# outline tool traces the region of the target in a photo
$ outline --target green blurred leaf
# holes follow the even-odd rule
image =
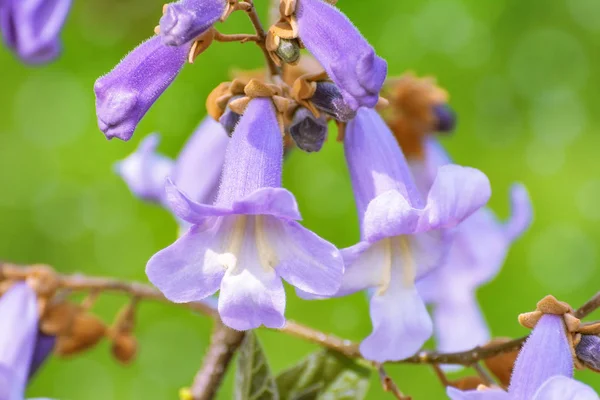
[[[322,350],[312,354],[294,366],[284,371],[277,376],[277,385],[282,400],[359,400],[365,398],[368,390],[370,369],[360,365],[341,354],[327,350]]]
[[[279,396],[275,380],[270,371],[265,354],[255,334],[252,331],[248,331],[239,351],[238,364],[236,373],[235,396],[235,400],[279,400]]]

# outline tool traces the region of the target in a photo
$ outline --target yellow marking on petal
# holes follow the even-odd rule
[[[416,277],[416,263],[413,256],[412,249],[408,240],[405,236],[400,236],[396,239],[398,239],[400,251],[402,271],[403,272],[402,276],[404,287],[413,287]]]
[[[273,269],[279,263],[279,259],[274,249],[270,245],[265,232],[264,223],[264,216],[256,216],[256,223],[255,227],[256,241],[259,259],[262,266],[267,270]]]
[[[241,250],[244,238],[246,228],[247,218],[246,216],[236,216],[229,242],[224,253],[218,255],[218,259],[225,269],[236,267],[238,256]]]
[[[392,276],[391,277],[392,267],[392,252],[391,239],[388,238],[381,240],[380,245],[381,243],[384,258],[383,273],[383,282],[377,291],[377,295],[383,295],[387,290],[389,288]]]

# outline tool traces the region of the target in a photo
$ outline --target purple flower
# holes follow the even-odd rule
[[[502,266],[511,245],[530,225],[532,214],[531,205],[526,189],[521,185],[515,184],[511,190],[512,215],[506,223],[500,222],[490,209],[482,208],[469,217],[454,230],[452,243],[447,257],[442,265],[419,281],[417,285],[418,291],[426,302],[434,304],[433,317],[438,347],[441,352],[456,352],[466,350],[486,343],[489,339],[489,332],[476,300],[475,292],[478,287],[494,278]],[[425,194],[433,184],[438,169],[450,163],[448,156],[438,142],[430,138],[424,145],[424,163],[411,162],[412,172]]]
[[[98,79],[93,87],[96,97],[96,109],[99,127],[109,140],[115,137],[126,141],[130,139],[138,123],[152,105],[171,83],[184,65],[189,51],[189,46],[174,47],[162,45],[160,37],[155,36],[141,44],[124,58],[112,71]]]
[[[599,398],[590,387],[572,379],[573,373],[573,362],[571,350],[567,337],[562,316],[545,314],[538,323],[522,349],[515,364],[508,392],[498,389],[491,389],[464,391],[449,387],[447,392],[451,400],[595,400]]]
[[[190,198],[200,203],[212,203],[215,199],[229,138],[219,123],[208,117],[202,121],[185,145],[175,161],[155,151],[159,141],[158,133],[149,135],[142,140],[134,153],[116,164],[116,170],[126,183],[134,195],[146,201],[160,203],[167,207],[165,185],[167,177],[171,178],[177,187]]]
[[[41,360],[46,357],[53,346],[49,348],[38,340],[38,319],[39,319],[36,294],[26,283],[20,282],[13,285],[0,299],[0,353],[0,400],[22,400],[29,376],[39,367]]]
[[[71,0],[4,0],[0,4],[0,29],[5,43],[24,63],[35,64],[45,63],[51,61],[59,55],[61,48],[59,35],[71,6]]]
[[[187,302],[200,300],[220,290],[218,309],[223,322],[234,329],[243,330],[255,328],[262,324],[268,327],[279,328],[284,325],[285,295],[282,278],[303,291],[320,295],[329,295],[338,291],[343,271],[343,262],[336,248],[296,222],[300,217],[293,194],[281,187],[283,143],[272,100],[265,98],[255,98],[250,102],[235,131],[227,149],[220,189],[214,205],[203,205],[191,200],[170,183],[167,187],[167,199],[174,213],[181,218],[193,224],[189,231],[169,247],[155,254],[148,263],[146,271],[149,278],[172,302]]]
[[[227,4],[227,0],[181,0],[174,3],[168,4],[165,12],[163,16],[160,20],[160,34],[165,45],[176,46],[180,46],[191,41],[209,29],[224,14]]]
[[[403,359],[415,353],[432,334],[432,323],[424,304],[415,286],[415,281],[440,263],[447,249],[448,241],[447,228],[454,226],[485,204],[490,196],[490,186],[487,177],[476,169],[451,165],[440,168],[425,201],[414,183],[405,159],[392,133],[381,118],[374,110],[362,108],[354,119],[348,123],[344,144],[361,224],[361,242],[342,252],[346,267],[341,289],[336,295],[343,295],[366,289],[371,289],[370,312],[374,330],[361,344],[360,351],[366,358],[380,362]]]
[[[376,55],[374,50],[350,21],[347,17],[333,6],[322,0],[298,0],[296,12],[299,36],[305,46],[316,58],[339,88],[347,105],[354,110],[362,106],[369,107],[374,107],[378,100],[380,91],[387,75],[387,62]]]

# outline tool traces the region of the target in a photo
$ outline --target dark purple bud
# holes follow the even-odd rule
[[[16,53],[19,58],[26,63],[37,64],[49,62],[59,55],[61,48],[59,35],[71,6],[71,0],[3,0],[0,9],[0,28],[5,44]]]
[[[219,122],[223,127],[229,137],[232,137],[233,132],[239,121],[241,116],[240,114],[234,112],[227,106],[222,116],[220,117]],[[230,102],[242,97],[243,96],[234,96],[228,101]]]
[[[579,360],[581,360],[585,365],[587,367],[593,370],[600,372],[600,337],[593,335],[582,335],[580,343],[576,347],[576,354]]]
[[[29,370],[29,379],[31,379],[44,362],[53,350],[56,342],[56,337],[54,336],[47,335],[41,332],[38,332],[37,340],[35,346],[32,357]]]
[[[330,82],[318,82],[316,90],[311,100],[318,109],[330,115],[335,119],[339,121],[346,122],[350,120],[356,116],[356,111],[349,107],[347,103],[345,102],[341,93],[336,85]]]
[[[163,45],[159,36],[155,36],[141,44],[124,58],[112,71],[97,80],[94,86],[94,90],[96,97],[96,109],[99,127],[109,140],[115,137],[126,141],[130,139],[138,123],[152,105],[176,77],[186,61],[190,46],[174,47]]]
[[[163,43],[172,46],[180,46],[191,41],[208,30],[223,14],[228,1],[225,0],[181,0],[175,3],[168,4],[164,15],[160,20],[160,34],[163,38]]]
[[[297,146],[302,150],[308,152],[316,152],[322,149],[327,133],[327,122],[325,117],[316,118],[307,108],[299,108],[295,113],[289,129],[290,134]]]
[[[454,130],[456,126],[456,115],[454,111],[446,104],[438,104],[433,107],[433,112],[437,120],[436,129],[437,132],[450,132]]]

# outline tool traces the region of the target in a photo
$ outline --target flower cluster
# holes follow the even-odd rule
[[[71,7],[71,0],[1,0],[0,5],[0,31],[5,45],[14,52],[16,56],[24,62],[30,64],[37,64],[46,63],[56,58],[61,50],[61,43],[59,37],[60,32]]]

